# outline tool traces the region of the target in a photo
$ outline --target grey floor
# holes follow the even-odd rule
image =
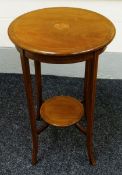
[[[70,175],[122,175],[122,80],[97,80],[97,92],[95,113],[94,132],[94,143],[97,165],[93,168],[88,162],[85,142],[86,140],[85,136],[82,134],[73,126],[67,128],[61,129],[54,127],[50,127],[39,136],[39,152],[38,157],[39,161],[36,166],[31,166],[31,137],[30,130],[27,107],[23,84],[21,75],[15,74],[0,74],[0,175]],[[54,95],[70,95],[79,99],[81,98],[83,84],[83,80],[76,78],[72,78],[49,76],[43,76],[43,98],[46,99]],[[85,124],[85,118],[82,123]],[[34,85],[34,80],[32,76],[33,83]]]

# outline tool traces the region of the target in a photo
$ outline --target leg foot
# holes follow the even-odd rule
[[[91,164],[91,165],[95,166],[96,165],[96,161],[93,151],[91,152],[89,149],[88,152],[88,157],[89,161]],[[87,147],[87,149],[88,149],[88,148]]]
[[[33,148],[32,153],[32,165],[35,165],[37,162],[37,150],[34,150]]]
[[[96,161],[93,157],[90,161],[90,162],[94,167],[96,165]]]
[[[89,161],[94,167],[96,164],[96,160],[94,155],[94,151],[93,147],[92,140],[89,140],[88,138],[87,143],[87,152]]]

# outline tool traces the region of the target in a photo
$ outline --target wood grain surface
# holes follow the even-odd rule
[[[83,9],[78,8],[58,7],[53,8],[47,8],[34,11],[30,12],[19,17],[13,21],[9,27],[8,33],[10,38],[15,45],[26,50],[38,53],[46,54],[61,55],[66,55],[82,53],[99,49],[105,47],[109,43],[110,43],[113,38],[115,34],[115,28],[111,21],[105,17],[95,12]]]
[[[42,119],[47,122],[47,123],[52,125],[57,126],[63,127],[72,125],[76,123],[82,118],[84,114],[83,105],[76,99],[72,97],[68,96],[55,96],[45,101],[42,105],[40,111]]]

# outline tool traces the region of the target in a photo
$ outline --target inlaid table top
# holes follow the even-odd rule
[[[105,17],[95,12],[83,9],[78,8],[58,7],[53,8],[47,8],[34,11],[25,14],[17,18],[13,21],[9,27],[8,33],[10,38],[15,45],[26,50],[36,53],[52,55],[67,55],[83,53],[95,50],[97,50],[106,46],[110,43],[113,38],[115,34],[115,28],[111,21]]]

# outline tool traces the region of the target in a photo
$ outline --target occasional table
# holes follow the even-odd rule
[[[24,80],[25,89],[27,98],[30,121],[32,137],[32,164],[36,164],[37,160],[38,146],[38,135],[50,124],[59,127],[64,127],[69,126],[74,124],[85,134],[87,139],[86,142],[88,154],[88,158],[92,165],[95,165],[96,163],[94,156],[93,143],[93,131],[94,111],[95,101],[96,87],[96,83],[98,60],[99,55],[104,51],[107,45],[111,42],[114,37],[115,33],[115,28],[111,21],[105,17],[95,12],[83,9],[78,8],[58,7],[53,8],[47,8],[33,11],[25,14],[15,19],[10,25],[8,31],[9,36],[11,40],[15,45],[20,54]],[[84,94],[84,100],[83,104],[77,99],[73,97],[67,96],[59,96],[53,97],[49,99],[44,102],[42,98],[42,91],[41,68],[41,63],[62,64],[68,64],[81,62],[85,62]],[[29,63],[29,59],[34,60],[35,70],[36,100],[36,109],[34,103],[31,80]],[[45,122],[43,127],[37,128],[36,123],[36,119],[41,117]],[[87,128],[82,127],[80,121],[85,114],[87,121]]]

